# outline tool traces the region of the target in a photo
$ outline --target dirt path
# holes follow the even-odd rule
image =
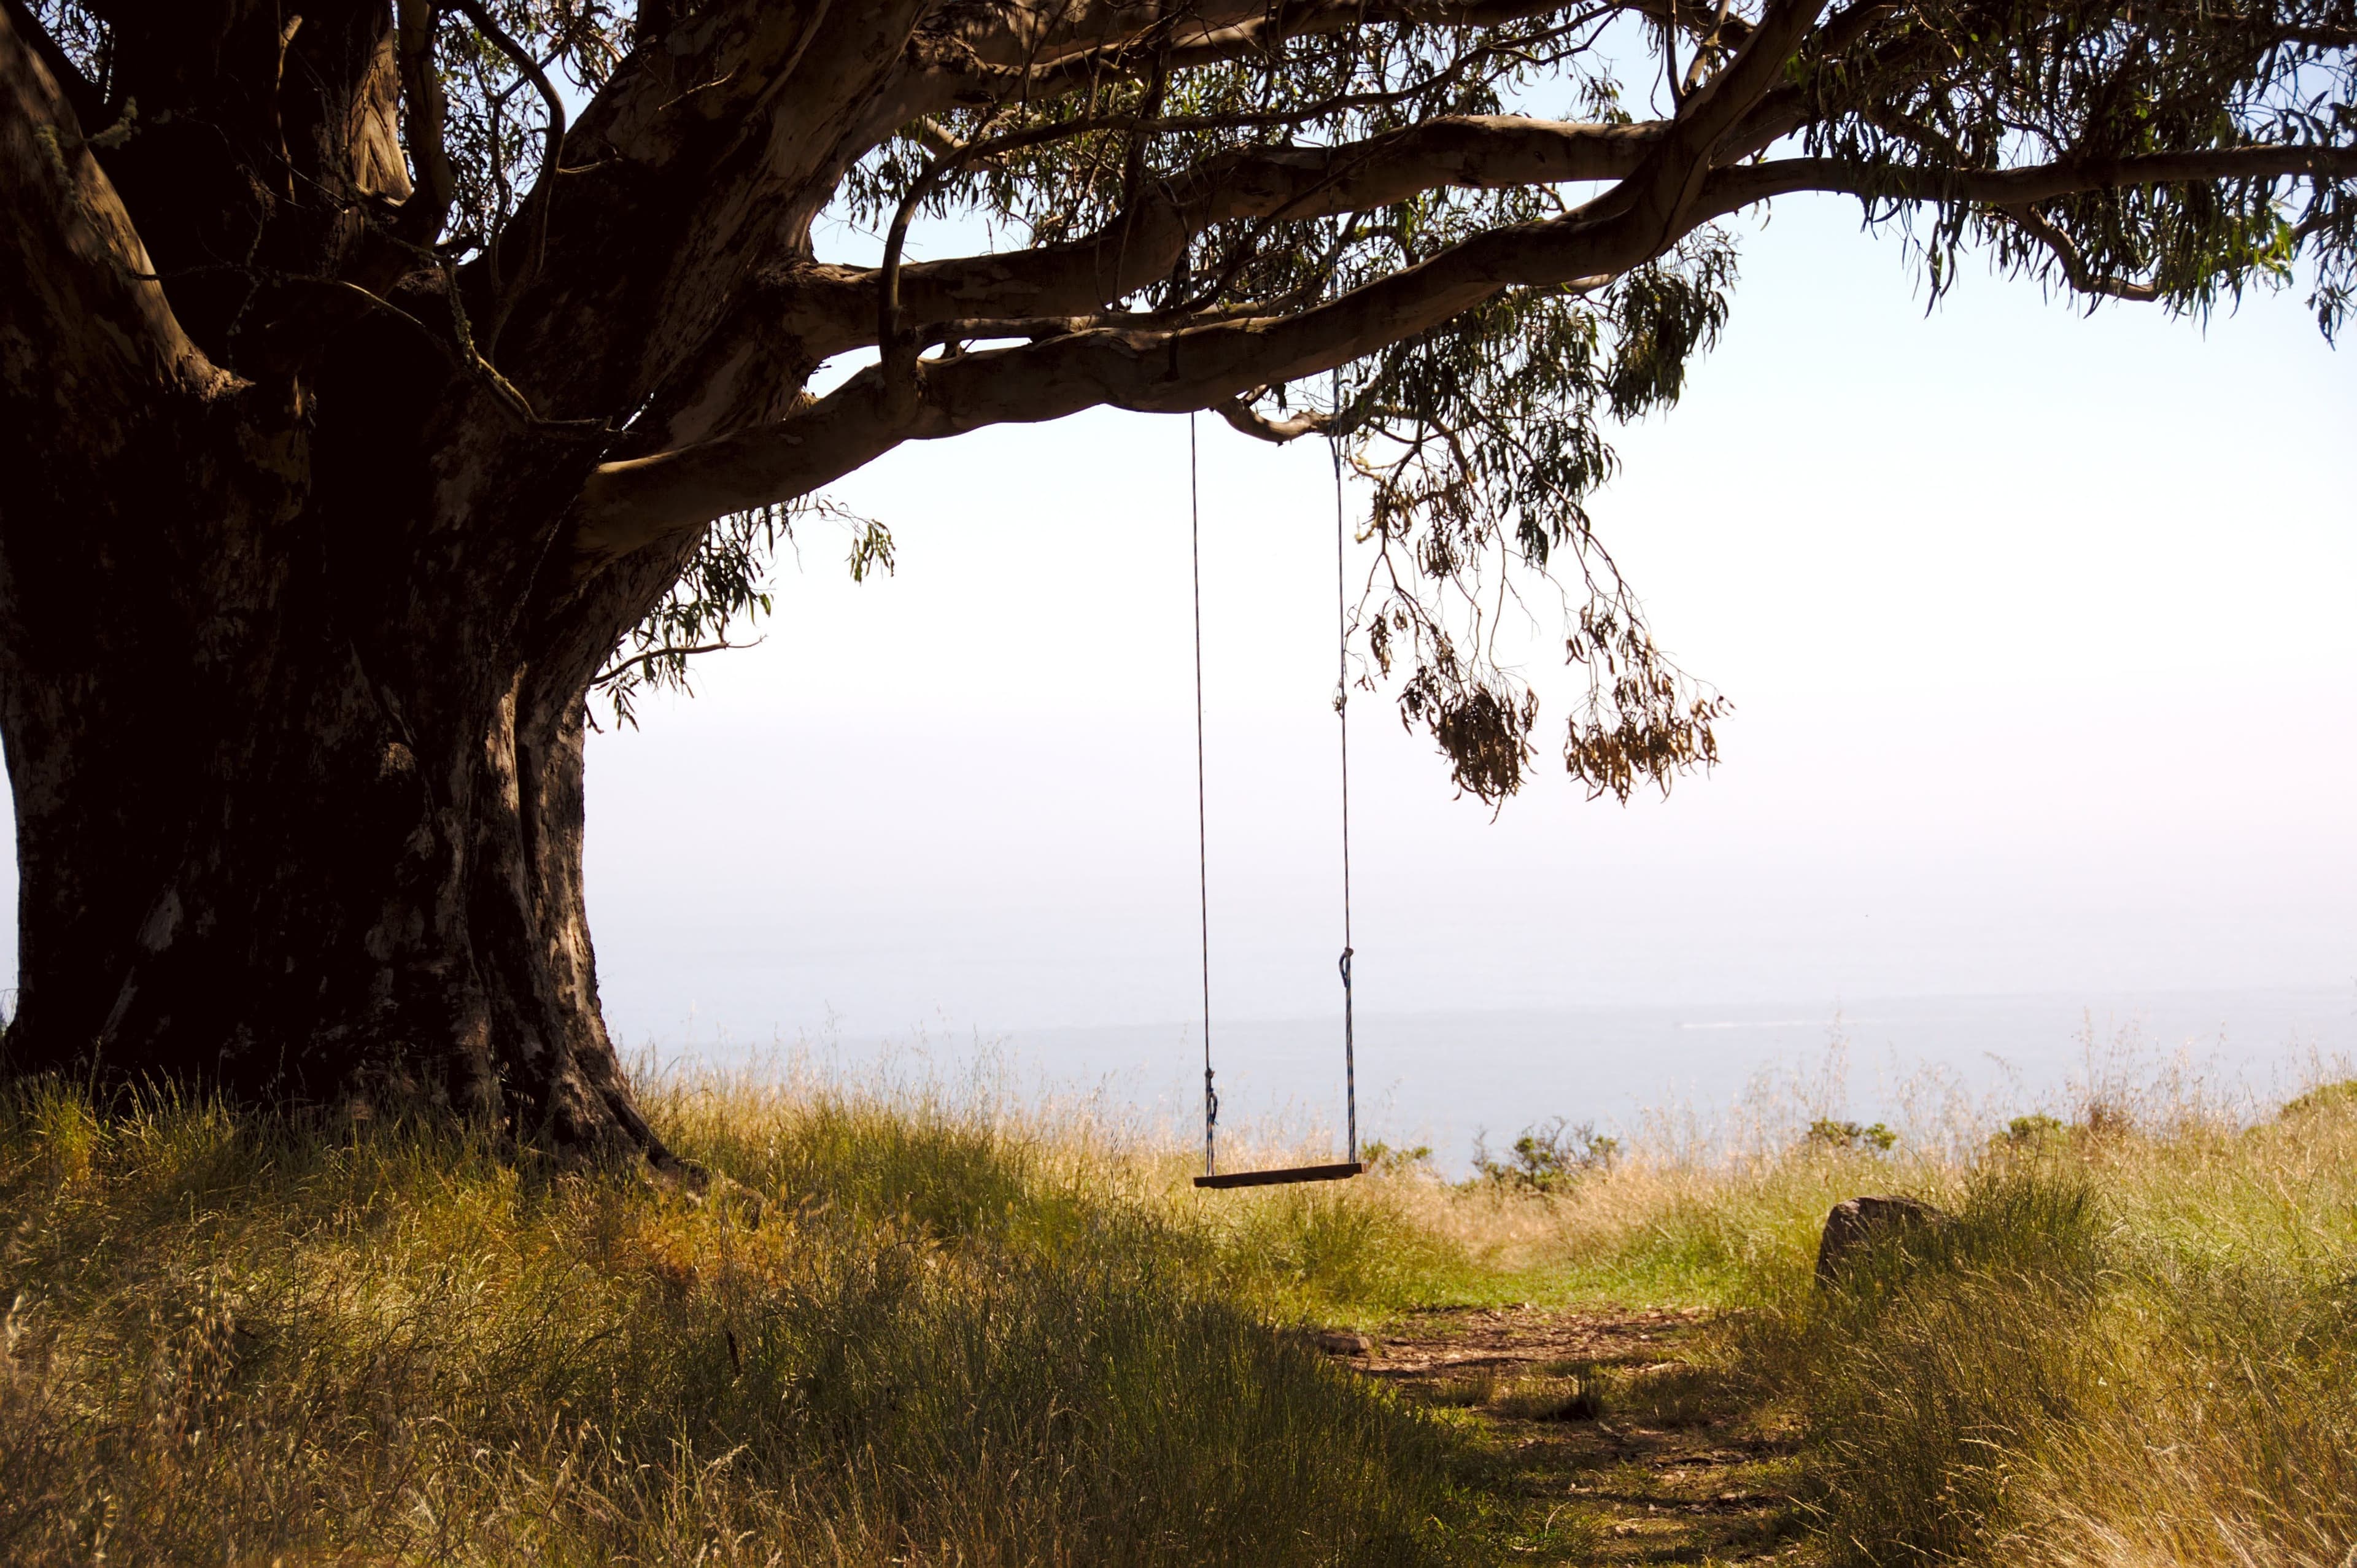
[[[1753,1420],[1720,1380],[1684,1355],[1702,1320],[1699,1312],[1513,1309],[1437,1309],[1413,1314],[1350,1359],[1367,1374],[1480,1424],[1499,1461],[1492,1489],[1512,1520],[1514,1561],[1621,1564],[1805,1563],[1809,1558],[1789,1496],[1796,1473],[1789,1437]]]

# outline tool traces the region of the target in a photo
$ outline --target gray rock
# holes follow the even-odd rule
[[[1825,1220],[1814,1273],[1820,1284],[1835,1281],[1846,1259],[1887,1238],[1953,1225],[1954,1217],[1921,1200],[1897,1196],[1862,1196],[1835,1204]]]

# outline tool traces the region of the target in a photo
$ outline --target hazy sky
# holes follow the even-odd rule
[[[1893,240],[1858,234],[1855,203],[1790,201],[1749,232],[1733,323],[1677,410],[1618,436],[1626,471],[1596,503],[1599,527],[1676,657],[1734,700],[1720,768],[1627,807],[1587,802],[1550,769],[1493,822],[1380,700],[1359,701],[1354,742],[1361,1006],[1377,1011],[1830,1000],[1884,995],[2342,985],[2357,975],[2357,504],[2350,493],[2357,363],[2324,347],[2296,295],[2258,299],[2202,327],[2127,306],[2084,312],[1977,274],[1930,315]],[[1196,1010],[1185,420],[1107,413],[900,449],[838,492],[896,532],[898,576],[854,586],[838,532],[813,524],[761,648],[709,662],[694,702],[651,703],[642,726],[592,746],[590,885],[609,1014],[630,1039],[946,1031],[1183,1020]],[[1332,720],[1330,482],[1322,446],[1271,447],[1203,426],[1215,1010],[1247,1017],[1327,1012],[1339,940]]]
[[[2323,346],[2296,296],[2258,299],[2202,327],[2126,306],[2083,313],[1977,274],[1929,317],[1894,240],[1859,235],[1854,203],[1789,201],[1743,241],[1744,274],[1728,334],[1675,412],[1618,435],[1626,467],[1594,511],[1669,650],[1734,700],[1718,770],[1626,807],[1586,802],[1550,768],[1493,822],[1379,698],[1359,700],[1354,736],[1360,1005],[1370,1012],[1834,1000],[1890,995],[2350,985],[2357,972],[2357,502],[2351,498],[2357,362]],[[832,1026],[848,1035],[1183,1023],[1197,1008],[1185,420],[1106,413],[900,449],[838,491],[895,531],[899,575],[853,585],[838,531],[813,523],[778,575],[779,612],[759,649],[706,661],[696,700],[648,702],[642,725],[593,742],[589,884],[608,1015],[629,1042],[789,1038]],[[1339,927],[1333,755],[1331,490],[1323,446],[1265,447],[1207,420],[1203,430],[1215,1008],[1239,1019],[1330,1014]],[[1559,726],[1566,687],[1543,660],[1533,668]]]

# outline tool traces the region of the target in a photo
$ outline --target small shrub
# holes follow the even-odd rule
[[[2292,1121],[2327,1113],[2357,1112],[2357,1079],[2348,1079],[2320,1085],[2303,1093],[2285,1104],[2278,1114],[2278,1120]]]
[[[1609,1173],[1621,1152],[1619,1139],[1598,1133],[1591,1122],[1571,1123],[1560,1115],[1525,1129],[1515,1140],[1506,1158],[1492,1157],[1484,1136],[1477,1137],[1473,1162],[1479,1180],[1504,1189],[1545,1194],[1563,1190],[1589,1176]]]
[[[1371,1174],[1392,1176],[1429,1173],[1434,1151],[1429,1144],[1396,1147],[1377,1140],[1362,1145],[1361,1152],[1361,1161]]]
[[[2038,1113],[2012,1118],[2002,1132],[1991,1137],[1991,1144],[2017,1150],[2040,1150],[2067,1141],[2070,1130],[2062,1122],[2049,1114]]]
[[[1897,1144],[1899,1135],[1881,1122],[1864,1126],[1855,1122],[1820,1119],[1812,1122],[1805,1136],[1806,1143],[1812,1147],[1833,1151],[1869,1150],[1878,1154],[1887,1154]]]

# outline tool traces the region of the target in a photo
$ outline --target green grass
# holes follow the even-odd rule
[[[2357,1093],[2335,1085],[2249,1128],[2198,1115],[2142,1126],[2116,1115],[2017,1124],[1943,1191],[1958,1222],[1882,1248],[1829,1291],[1814,1287],[1794,1258],[1752,1277],[1748,1311],[1727,1319],[1721,1351],[1763,1401],[1789,1411],[1805,1436],[1810,1508],[1829,1560],[1840,1564],[2216,1565],[2342,1568],[2357,1557]]]
[[[2326,1085],[2270,1116],[2226,1117],[2160,1092],[1878,1140],[1811,1135],[1809,1115],[1757,1124],[1740,1139],[1641,1141],[1544,1182],[1445,1183],[1411,1157],[1356,1183],[1212,1196],[1190,1188],[1186,1155],[1078,1112],[787,1079],[658,1084],[648,1107],[672,1144],[725,1177],[701,1199],[634,1178],[519,1165],[451,1134],[395,1128],[340,1138],[204,1104],[152,1100],[97,1112],[77,1093],[32,1084],[0,1090],[0,1561],[14,1563],[1458,1563],[1587,1553],[1601,1516],[1517,1494],[1487,1423],[1609,1423],[1674,1432],[1736,1421],[1796,1445],[1787,1466],[1816,1558],[1842,1564],[2349,1566],[2357,1538],[2357,1085]],[[1297,1325],[1390,1326],[1415,1307],[1512,1304],[1714,1308],[1698,1352],[1657,1367],[1569,1361],[1469,1375],[1408,1402],[1316,1352]],[[1868,1256],[1828,1291],[1811,1273],[1825,1209],[1858,1192],[1908,1192],[1958,1216]]]
[[[72,1093],[22,1088],[0,1101],[0,1299],[11,1300],[0,1413],[0,1559],[11,1563],[1451,1563],[1480,1545],[1481,1501],[1458,1483],[1475,1455],[1462,1438],[1370,1388],[1271,1325],[1326,1289],[1382,1290],[1380,1211],[1306,1200],[1258,1207],[1238,1226],[1170,1205],[1135,1161],[937,1103],[735,1087],[673,1090],[654,1107],[679,1146],[739,1183],[700,1203],[630,1180],[514,1168],[462,1142],[398,1132],[340,1143],[199,1105],[145,1104],[100,1120]]]

